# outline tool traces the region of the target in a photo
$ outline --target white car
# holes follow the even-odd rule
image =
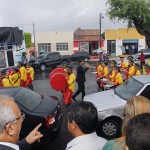
[[[102,92],[95,93],[84,97],[84,101],[88,101],[93,103],[96,107],[98,112],[99,123],[97,129],[97,133],[107,138],[114,138],[119,136],[120,135],[122,122],[123,114],[124,107],[127,101],[131,96],[135,96],[140,95],[144,96],[150,99],[150,75],[142,75],[140,76],[134,76],[128,80],[123,84],[119,86],[115,89]]]

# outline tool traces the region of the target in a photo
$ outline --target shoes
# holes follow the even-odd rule
[[[76,102],[75,96],[74,98],[72,95],[72,100]]]

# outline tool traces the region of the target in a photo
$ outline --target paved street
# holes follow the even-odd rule
[[[62,110],[64,114],[63,121],[60,133],[60,136],[56,139],[54,143],[50,143],[44,147],[39,147],[39,149],[46,150],[63,150],[65,149],[68,142],[73,138],[69,133],[67,129],[67,124],[66,115],[66,108],[64,108],[64,106],[62,102],[61,92],[56,91],[51,88],[49,83],[49,79],[48,77],[50,70],[45,71],[47,72],[37,72],[35,76],[34,85],[34,90],[39,93],[42,93],[44,95],[54,95],[58,97],[59,97],[62,108]],[[95,75],[92,75],[91,71],[89,71],[86,73],[86,77],[87,81],[85,84],[86,88],[86,95],[89,94],[97,92],[97,85],[95,81]],[[81,95],[80,95],[75,99],[80,100],[81,100]],[[76,64],[74,67],[74,73],[77,73],[75,72],[76,68]],[[77,89],[77,84],[76,87]]]

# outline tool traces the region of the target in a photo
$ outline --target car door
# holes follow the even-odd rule
[[[47,66],[49,66],[53,64],[54,62],[54,55],[52,54],[48,54],[46,59],[45,62]]]
[[[60,65],[61,63],[61,57],[59,53],[55,53],[57,54],[54,54],[54,62],[56,65]]]

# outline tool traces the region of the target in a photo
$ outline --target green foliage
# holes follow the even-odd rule
[[[30,47],[32,43],[31,38],[31,33],[24,33],[25,40],[26,46],[26,48]]]
[[[139,33],[145,36],[146,36],[147,40],[149,40],[150,42],[150,0],[108,0],[107,2],[108,8],[107,13],[110,17],[110,19],[118,19],[118,21],[122,20],[128,23],[128,27],[135,27]]]

